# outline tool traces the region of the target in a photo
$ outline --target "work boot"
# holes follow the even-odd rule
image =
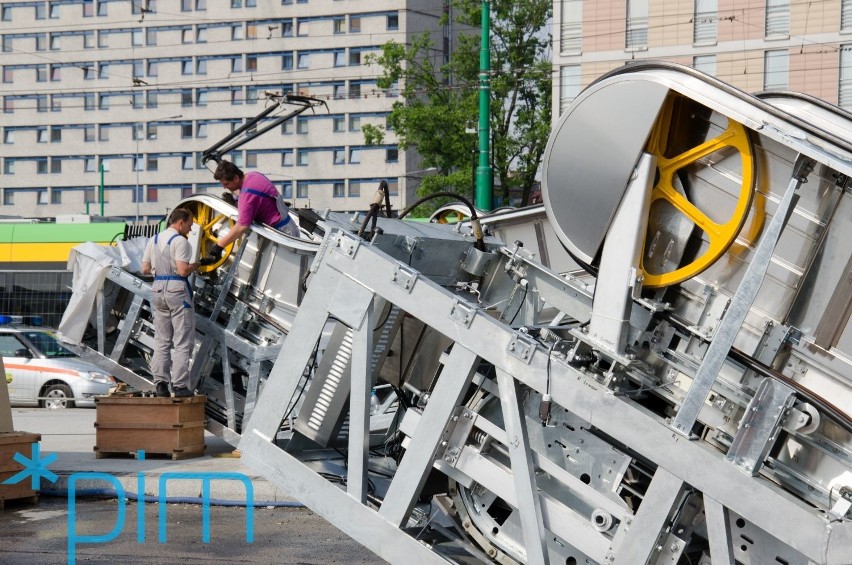
[[[174,396],[177,398],[183,398],[190,397],[194,396],[194,392],[187,388],[182,387],[174,388]]]
[[[156,397],[169,397],[170,395],[168,385],[165,381],[161,381],[156,383]]]

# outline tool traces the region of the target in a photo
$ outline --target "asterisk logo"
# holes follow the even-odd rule
[[[56,482],[58,476],[46,467],[57,459],[57,454],[53,453],[42,458],[40,454],[40,446],[37,442],[31,444],[31,458],[28,458],[20,453],[15,453],[13,459],[25,467],[23,470],[5,480],[2,484],[16,484],[26,479],[28,475],[31,477],[31,488],[38,491],[40,484],[40,480],[42,476],[48,481],[52,483]]]

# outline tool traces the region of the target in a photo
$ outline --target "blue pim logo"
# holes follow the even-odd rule
[[[76,564],[77,545],[81,543],[107,543],[120,535],[125,527],[127,494],[121,483],[115,476],[102,472],[75,472],[68,477],[68,564]],[[211,539],[210,509],[211,503],[211,480],[237,481],[242,483],[246,492],[246,543],[254,543],[254,490],[250,479],[241,473],[231,472],[218,472],[196,473],[173,472],[162,474],[159,480],[158,515],[158,542],[162,544],[167,542],[166,526],[167,510],[166,485],[169,480],[200,480],[202,493],[201,499],[202,513],[202,542],[209,543]],[[114,489],[118,506],[115,525],[109,532],[99,535],[78,535],[77,530],[77,486],[80,481],[104,481]],[[16,452],[13,458],[25,468],[1,484],[16,484],[30,477],[33,490],[38,490],[42,477],[54,484],[59,477],[46,467],[57,459],[56,453],[41,457],[39,444],[34,442],[31,446],[31,458]],[[145,475],[140,472],[137,476],[137,543],[145,544]],[[145,460],[145,451],[137,451],[137,460]]]
[[[52,463],[57,459],[57,454],[51,454],[42,458],[40,454],[40,444],[36,442],[31,444],[31,457],[28,458],[20,453],[15,453],[13,459],[24,467],[22,471],[6,479],[2,484],[16,484],[21,482],[29,476],[31,479],[31,488],[37,491],[40,487],[40,480],[42,476],[51,483],[55,483],[58,478],[58,476],[46,467]]]

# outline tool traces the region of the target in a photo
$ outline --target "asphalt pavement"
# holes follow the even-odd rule
[[[96,458],[96,409],[49,410],[38,408],[12,408],[14,430],[42,435],[38,448],[22,455],[34,461],[40,460],[40,494],[37,500],[7,501],[0,513],[0,563],[7,564],[141,562],[161,564],[202,562],[211,563],[381,563],[385,562],[241,463],[238,452],[222,439],[205,432],[205,455],[181,460],[151,456],[140,461],[132,456]],[[253,511],[248,512],[246,500],[254,499]],[[141,493],[146,501],[141,508],[136,501]],[[204,499],[212,502],[205,511]]]

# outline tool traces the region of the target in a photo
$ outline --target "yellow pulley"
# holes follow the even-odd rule
[[[217,243],[218,237],[213,233],[226,224],[233,227],[234,223],[228,216],[219,213],[209,206],[199,203],[194,211],[197,223],[200,228],[199,251],[201,257],[205,257],[209,252]],[[233,248],[234,242],[226,246],[220,259],[216,262],[212,264],[198,267],[198,272],[203,273],[211,272],[223,264],[230,254]]]
[[[663,287],[678,283],[700,274],[724,254],[735,241],[745,222],[751,206],[754,193],[754,164],[751,144],[746,128],[738,122],[728,119],[726,128],[714,138],[708,139],[673,156],[667,158],[666,154],[672,119],[673,101],[669,100],[650,135],[647,150],[657,158],[658,178],[651,195],[651,205],[661,201],[670,205],[680,214],[704,232],[708,245],[699,256],[687,264],[663,273],[650,272],[645,268],[643,255],[644,286],[651,288]],[[739,154],[741,169],[739,187],[733,211],[727,221],[715,222],[675,187],[678,172],[715,153],[734,151]]]

